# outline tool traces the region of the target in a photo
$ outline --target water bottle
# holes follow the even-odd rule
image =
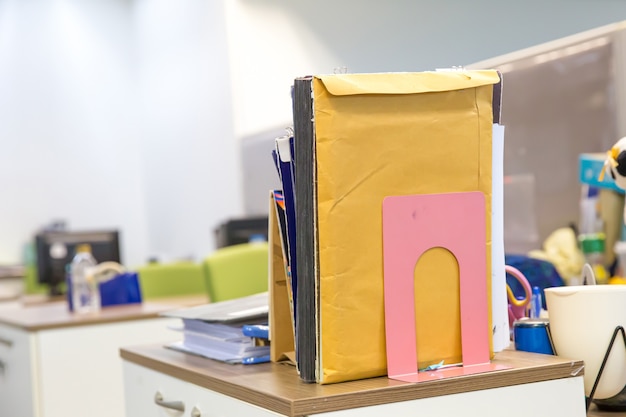
[[[98,283],[95,276],[95,268],[97,263],[91,252],[91,246],[88,244],[82,244],[77,246],[75,255],[70,266],[70,274],[72,298],[73,311],[77,313],[86,313],[99,311],[101,306],[101,301]]]
[[[595,275],[596,284],[608,284],[609,275],[604,264],[605,244],[605,237],[604,233],[592,233],[590,234],[584,234],[579,236],[579,240],[583,254],[587,263],[589,263],[592,268]]]

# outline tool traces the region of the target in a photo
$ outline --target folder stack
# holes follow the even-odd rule
[[[256,363],[269,360],[270,348],[266,326],[268,319],[268,292],[235,299],[165,312],[162,316],[178,318],[182,319],[182,327],[173,329],[182,332],[183,339],[166,345],[169,348],[229,363]]]
[[[301,378],[306,382],[331,383],[386,375],[382,229],[382,201],[387,196],[480,191],[485,195],[487,289],[492,290],[492,236],[501,245],[498,233],[501,227],[492,234],[492,132],[500,117],[501,75],[495,71],[468,71],[463,70],[413,73],[343,74],[297,78],[294,83],[293,97],[294,129],[290,144],[277,151],[276,161],[284,153],[289,153],[289,182],[283,190],[286,208],[293,203],[294,216],[270,226],[294,238],[277,240],[286,248],[273,251],[284,255],[283,271],[274,269],[274,277],[284,278],[292,292],[291,310],[297,367]],[[416,316],[430,317],[430,324],[417,329],[420,367],[442,362],[461,362],[458,279],[448,279],[458,273],[457,261],[443,248],[435,248],[419,262],[415,279]],[[280,173],[286,170],[277,164]]]

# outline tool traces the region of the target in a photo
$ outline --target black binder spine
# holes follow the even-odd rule
[[[295,346],[298,368],[301,379],[307,382],[316,382],[317,334],[317,314],[316,310],[317,290],[317,258],[315,232],[316,211],[315,200],[315,139],[313,118],[312,77],[303,77],[295,80],[294,85],[293,108],[295,153],[294,157],[295,177],[296,239],[297,274],[298,280],[296,310],[296,335]]]

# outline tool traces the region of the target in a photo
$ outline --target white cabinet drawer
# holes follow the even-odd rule
[[[38,382],[35,375],[35,367],[33,363],[36,359],[34,344],[32,337],[27,332],[0,324],[0,416],[10,416],[31,417],[39,414],[36,409],[38,390]]]
[[[564,417],[585,417],[584,393],[582,376],[572,378],[567,378],[439,396],[435,397],[390,403],[315,414],[312,417],[377,417],[382,416],[407,417],[436,415],[443,417],[454,417],[458,416],[481,417],[486,415],[520,417],[539,414],[543,416]],[[126,417],[271,417],[284,416],[233,398],[163,374],[128,361],[123,361],[126,404]],[[184,411],[174,411],[155,404],[155,395],[158,391],[162,395],[162,400],[184,407]],[[520,401],[520,398],[531,398],[533,401]]]
[[[119,356],[119,347],[126,344],[159,343],[170,340],[176,334],[166,327],[176,320],[158,319],[134,320],[85,326],[67,327],[36,332],[40,359],[39,372],[41,381],[40,402],[42,406],[42,417],[122,417],[124,412],[124,391],[122,385],[122,367]]]
[[[583,377],[579,376],[574,378],[566,378],[518,385],[452,394],[421,399],[384,404],[361,408],[356,408],[317,415],[313,417],[377,417],[382,416],[405,417],[426,416],[449,417],[474,417],[495,416],[518,417],[540,416],[561,417],[582,417],[586,415],[584,398]]]
[[[276,417],[281,415],[233,398],[174,378],[124,360],[124,378],[126,405],[126,417],[243,417]],[[156,404],[154,395],[158,392],[162,395],[163,401],[178,403],[176,405],[184,405],[184,412],[170,409]]]

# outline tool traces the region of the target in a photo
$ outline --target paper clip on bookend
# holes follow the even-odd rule
[[[420,382],[505,369],[510,367],[490,363],[488,294],[486,276],[486,253],[485,200],[482,192],[461,192],[455,193],[412,195],[386,197],[383,204],[384,288],[386,341],[388,377],[408,382]],[[414,275],[416,263],[427,250],[437,247],[445,248],[455,257],[459,268],[461,345],[462,366],[445,366],[435,370],[418,372],[416,339]]]

